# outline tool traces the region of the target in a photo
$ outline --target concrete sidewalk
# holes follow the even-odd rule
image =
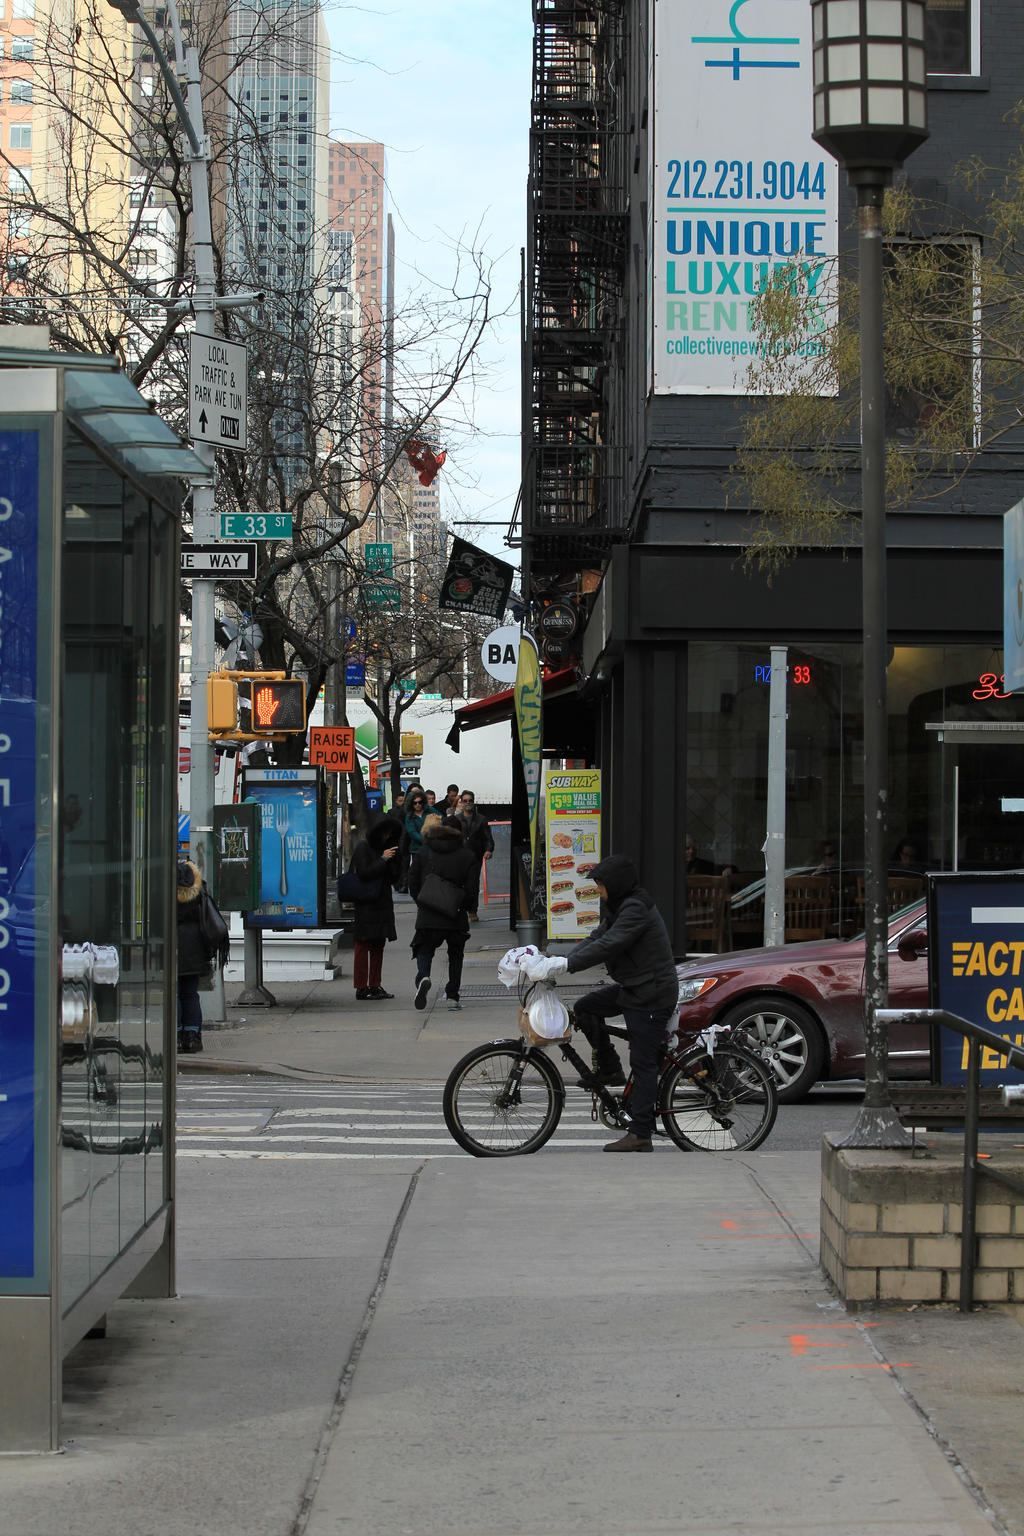
[[[110,1313],[108,1338],[80,1344],[65,1367],[67,1455],[0,1460],[0,1530],[7,1536],[326,1536],[605,1536],[673,1534],[977,1536],[995,1529],[1024,1535],[1024,1492],[1019,1474],[1024,1332],[1008,1313],[922,1309],[851,1316],[832,1298],[817,1268],[819,1166],[817,1153],[771,1151],[771,1139],[757,1153],[707,1158],[658,1144],[653,1158],[612,1158],[576,1151],[507,1160],[182,1160],[178,1171],[179,1297],[169,1302],[120,1302]],[[508,995],[470,996],[463,1014],[412,1011],[408,950],[384,969],[395,1004],[355,1004],[349,982],[325,983],[234,1029],[208,1031],[206,1055],[186,1062],[321,1076],[442,1079],[463,1049],[510,1030]],[[491,986],[508,931],[476,924],[466,988]]]
[[[480,921],[472,925],[462,979],[462,1011],[449,1014],[444,993],[448,963],[445,949],[435,955],[427,1007],[422,1013],[413,1007],[415,969],[410,947],[416,910],[410,898],[396,898],[397,942],[386,946],[383,970],[383,986],[395,996],[391,1002],[356,1002],[352,980],[352,950],[342,951],[345,975],[333,981],[266,982],[278,1005],[253,1009],[234,1005],[242,986],[227,984],[227,1027],[204,1026],[204,1054],[179,1059],[179,1071],[251,1071],[319,1078],[357,1078],[442,1082],[459,1056],[488,1038],[517,1034],[517,997],[498,982],[497,961],[517,941],[509,928],[509,905],[481,906]],[[604,974],[597,970],[562,989],[568,996],[597,984]]]

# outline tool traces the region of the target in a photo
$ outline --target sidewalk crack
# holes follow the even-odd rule
[[[419,1178],[425,1167],[423,1162],[412,1175],[406,1194],[391,1231],[374,1286],[340,1378],[333,1402],[322,1430],[296,1516],[287,1536],[304,1536],[307,1527],[331,1445],[339,1427],[352,1386],[356,1369],[390,1273],[391,1264],[399,1236],[417,1188]]]

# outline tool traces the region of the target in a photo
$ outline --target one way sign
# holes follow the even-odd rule
[[[230,543],[224,542],[196,544],[183,542],[181,548],[181,575],[186,576],[217,576],[221,578],[252,578],[256,573],[257,544],[253,543]]]

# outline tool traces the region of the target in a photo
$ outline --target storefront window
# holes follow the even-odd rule
[[[900,866],[900,845],[910,845],[901,862],[921,869],[1006,869],[1024,866],[1024,797],[1024,700],[1003,693],[1001,653],[981,646],[894,647],[888,672],[890,869]],[[846,929],[855,921],[863,871],[863,748],[860,645],[825,644],[788,647],[786,746],[786,867],[793,872],[839,868],[842,911],[833,918]],[[694,840],[696,856],[717,871],[732,870],[734,887],[763,877],[768,789],[770,646],[690,643],[688,676],[687,833]],[[1020,722],[1020,733],[989,729]]]

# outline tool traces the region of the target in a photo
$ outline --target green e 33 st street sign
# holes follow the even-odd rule
[[[275,539],[290,540],[293,536],[293,514],[253,514],[233,513],[220,515],[220,538],[257,539]]]

